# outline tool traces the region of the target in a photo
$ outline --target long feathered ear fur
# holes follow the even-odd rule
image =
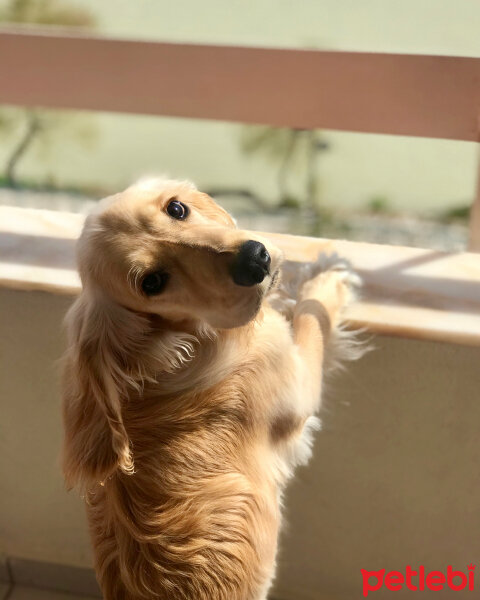
[[[65,434],[63,456],[63,465],[67,486],[77,485],[86,488],[105,479],[118,468],[129,474],[133,473],[134,467],[129,440],[122,417],[122,404],[126,399],[127,387],[135,382],[127,367],[131,362],[128,357],[137,352],[148,328],[147,319],[101,296],[93,297],[84,291],[68,312],[66,320],[69,346],[65,358],[63,378],[63,413]]]

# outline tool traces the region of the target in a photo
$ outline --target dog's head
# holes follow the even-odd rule
[[[122,193],[102,201],[96,211],[87,220],[79,244],[79,267],[84,287],[96,289],[126,307],[140,312],[157,314],[169,321],[193,320],[206,323],[214,328],[234,328],[249,322],[257,314],[264,296],[274,284],[278,273],[281,257],[279,250],[267,241],[237,229],[232,218],[207,195],[199,192],[192,184],[166,180],[150,180],[133,186]]]
[[[154,356],[154,376],[177,369],[192,355],[195,332],[239,327],[254,319],[266,294],[275,283],[281,260],[280,251],[265,240],[237,229],[232,218],[207,195],[199,192],[191,184],[165,180],[155,180],[135,185],[123,192],[104,200],[87,219],[78,246],[78,264],[84,289],[67,316],[70,345],[65,360],[63,403],[65,432],[64,469],[68,483],[88,486],[109,476],[118,468],[127,473],[134,472],[128,431],[123,419],[123,406],[133,387],[140,386],[146,371],[146,362]],[[148,345],[148,335],[155,331],[155,349]]]

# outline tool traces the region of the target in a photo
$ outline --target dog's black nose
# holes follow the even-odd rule
[[[271,260],[269,253],[263,244],[254,240],[250,240],[242,244],[234,261],[232,269],[233,280],[237,285],[246,286],[251,286],[261,283],[269,272]]]

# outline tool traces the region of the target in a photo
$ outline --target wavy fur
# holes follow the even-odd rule
[[[87,221],[78,246],[78,263],[84,289],[67,315],[69,345],[65,358],[63,386],[64,444],[64,473],[69,486],[77,486],[85,495],[95,557],[95,567],[105,600],[265,600],[274,575],[278,533],[281,522],[281,495],[296,466],[309,458],[320,400],[325,348],[329,340],[345,340],[347,336],[340,328],[343,306],[351,300],[354,277],[343,262],[323,257],[316,263],[285,272],[283,287],[272,293],[281,262],[281,252],[263,239],[271,258],[270,271],[262,282],[248,287],[235,285],[231,275],[232,262],[250,234],[238,230],[229,215],[191,185],[167,180],[150,180],[102,202]],[[169,274],[165,290],[151,297],[142,293],[142,278],[158,269]],[[185,223],[173,222],[166,209],[171,199],[180,200],[190,209]],[[352,343],[340,353],[353,359],[360,354]]]

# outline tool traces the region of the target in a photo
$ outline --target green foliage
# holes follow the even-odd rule
[[[288,195],[281,199],[279,206],[281,208],[293,209],[297,210],[301,208],[301,201],[300,199],[296,197],[291,195]]]
[[[442,222],[449,223],[457,221],[466,223],[469,221],[471,209],[471,205],[467,204],[467,205],[456,206],[452,208],[446,210],[440,215],[440,219]]]
[[[292,144],[295,140],[295,130],[284,128],[278,128],[266,126],[246,126],[241,130],[240,143],[241,148],[246,154],[251,154],[260,152],[269,160],[276,162],[282,159]]]
[[[316,170],[317,155],[328,148],[316,131],[312,130],[269,127],[271,126],[247,126],[242,129],[240,140],[240,147],[247,154],[258,154],[277,166],[277,181],[279,196],[279,206],[299,209],[303,206],[308,208],[316,219],[319,212],[319,189]],[[303,184],[305,190],[302,201],[289,190],[291,179],[295,179]]]
[[[4,7],[0,6],[0,21],[22,24],[55,25],[74,27],[85,27],[92,28],[95,24],[95,17],[87,10],[78,6],[70,5],[60,0],[9,0]]]
[[[386,196],[382,195],[378,195],[371,198],[367,205],[368,211],[375,214],[386,214],[391,212],[390,202]]]

